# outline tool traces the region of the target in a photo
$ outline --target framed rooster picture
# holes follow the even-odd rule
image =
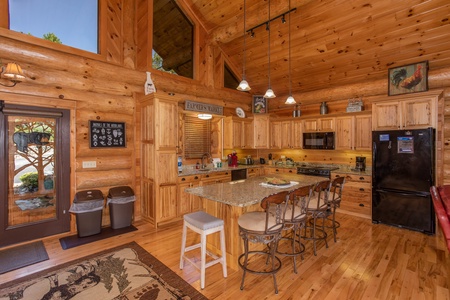
[[[424,61],[413,64],[392,68],[389,69],[388,95],[391,96],[395,95],[428,91],[428,61]]]

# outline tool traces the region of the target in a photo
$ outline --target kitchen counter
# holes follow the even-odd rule
[[[246,169],[265,166],[263,165],[258,164],[250,165],[239,165],[236,167],[228,167],[227,165],[222,167],[223,168],[212,168],[212,164],[209,164],[207,168],[204,170],[192,168],[183,168],[183,171],[177,176],[185,176],[203,174],[207,174],[217,172],[230,171],[235,170]]]
[[[279,174],[275,175],[254,177],[242,180],[197,187],[185,189],[185,192],[204,198],[229,205],[241,207],[250,206],[254,204],[258,204],[264,198],[278,192],[293,190],[300,187],[313,184],[323,180],[322,177],[302,175],[292,174]],[[266,186],[261,184],[266,182],[266,177],[273,177],[285,179],[297,183],[287,186]]]
[[[229,171],[242,169],[257,168],[266,168],[289,169],[295,169],[299,166],[304,165],[308,165],[308,163],[298,163],[298,162],[293,165],[288,165],[284,164],[280,165],[258,164],[248,165],[239,165],[236,167],[229,167],[226,165],[221,168],[212,168],[212,164],[209,164],[207,169],[203,170],[192,168],[183,168],[183,171],[177,176],[183,176],[207,174],[217,172]],[[354,166],[346,165],[336,165],[338,164],[332,166],[339,168],[331,172],[334,172],[355,175],[368,176],[372,175],[370,166],[364,171],[357,171],[353,170]],[[331,164],[324,164],[329,166]],[[317,165],[319,163],[313,163]]]
[[[243,252],[243,242],[239,235],[238,219],[242,214],[253,211],[261,211],[260,201],[269,195],[283,191],[296,189],[302,186],[313,184],[322,180],[322,177],[292,174],[277,174],[269,176],[298,182],[286,187],[268,187],[260,185],[266,181],[266,176],[253,177],[245,180],[214,184],[210,185],[186,189],[184,192],[199,196],[202,200],[202,206],[204,211],[211,215],[224,220],[226,246],[227,266],[235,271],[239,270],[238,259],[239,255]],[[217,254],[221,253],[219,239],[208,239],[208,250],[213,253]]]

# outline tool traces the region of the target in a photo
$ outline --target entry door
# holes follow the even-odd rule
[[[0,170],[1,179],[0,184],[0,247],[65,232],[70,231],[70,215],[68,211],[70,203],[70,149],[69,145],[70,135],[70,110],[44,109],[35,107],[15,106],[5,104],[0,115],[0,157],[1,161]]]

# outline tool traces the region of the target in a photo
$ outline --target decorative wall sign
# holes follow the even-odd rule
[[[185,103],[185,110],[199,112],[203,112],[211,114],[222,115],[223,115],[223,107],[221,106],[206,103],[196,102],[188,100],[186,100]]]
[[[389,96],[410,93],[428,91],[428,61],[424,61],[418,63],[392,68],[389,69],[389,87],[388,94]]]
[[[125,122],[107,122],[93,121],[89,121],[89,130],[90,134],[89,138],[90,144],[90,148],[95,148],[118,147],[126,147],[126,141]]]
[[[257,95],[253,95],[253,101],[252,110],[254,114],[263,114],[268,112],[267,101],[268,100],[261,95],[255,96]]]

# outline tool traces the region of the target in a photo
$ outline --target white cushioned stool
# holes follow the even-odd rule
[[[226,279],[227,275],[226,256],[224,225],[224,221],[209,214],[202,211],[196,212],[184,215],[180,263],[180,269],[183,269],[185,260],[190,263],[201,271],[201,289],[204,289],[205,283],[205,269],[218,263],[222,263],[223,275]],[[220,231],[221,257],[219,257],[207,251],[206,252],[207,235],[214,233]],[[186,247],[187,228],[188,228],[201,235],[201,239],[200,243]],[[200,266],[195,262],[187,257],[186,257],[185,253],[201,246],[201,259]],[[206,260],[206,254],[207,254],[215,259],[207,263]]]

